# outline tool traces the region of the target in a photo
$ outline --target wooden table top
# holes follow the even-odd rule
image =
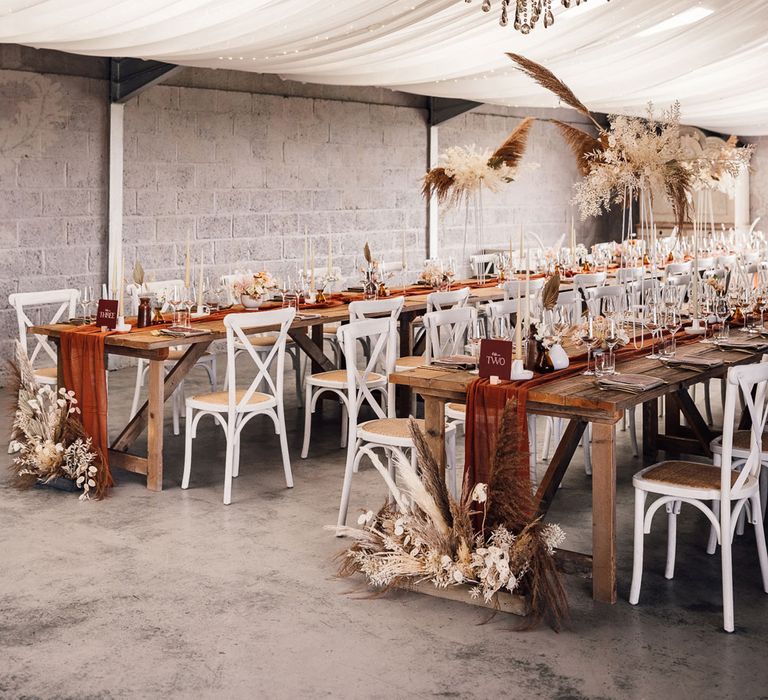
[[[622,415],[624,410],[682,388],[686,388],[707,379],[724,375],[729,366],[754,362],[764,353],[756,350],[752,353],[730,350],[721,350],[717,346],[694,343],[677,347],[677,357],[698,355],[708,358],[721,358],[724,364],[717,367],[692,370],[668,366],[655,359],[643,357],[622,361],[617,357],[617,372],[644,374],[665,380],[665,384],[640,394],[616,390],[605,390],[598,387],[594,377],[579,375],[556,379],[530,389],[527,406],[530,412],[560,417],[583,417],[594,422],[614,422]],[[391,374],[390,381],[395,384],[410,386],[418,392],[452,401],[464,402],[468,385],[478,376],[467,371],[430,366]]]
[[[204,334],[184,338],[159,335],[157,329],[151,327],[140,331],[108,335],[105,341],[106,350],[133,349],[144,352],[222,339],[227,337],[223,319],[208,321],[193,322],[196,329],[211,331]],[[348,303],[325,309],[309,309],[301,311],[290,328],[294,329],[306,328],[318,325],[336,323],[349,320]],[[472,289],[468,303],[473,304],[483,303],[503,298],[503,290],[497,286]],[[70,330],[73,326],[67,323],[33,326],[29,333],[58,338],[63,331]],[[403,313],[418,313],[426,310],[426,306],[428,293],[404,297]],[[276,329],[275,326],[255,325],[248,331],[258,333]],[[259,311],[254,311],[255,320]],[[302,318],[302,314],[308,317]]]

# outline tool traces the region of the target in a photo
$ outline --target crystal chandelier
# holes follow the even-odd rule
[[[548,28],[554,24],[554,16],[551,9],[552,0],[501,0],[501,7],[500,26],[507,26],[509,19],[509,8],[510,4],[514,5],[514,28],[524,34],[528,34],[536,25],[539,19],[543,16],[544,27]],[[565,9],[575,6],[579,6],[582,2],[586,3],[587,0],[559,0]],[[482,0],[482,10],[487,13],[492,9],[490,0]],[[466,2],[471,4],[472,0],[465,0]]]

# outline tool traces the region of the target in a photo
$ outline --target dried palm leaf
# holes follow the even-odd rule
[[[691,188],[691,176],[689,170],[684,167],[679,161],[673,160],[665,164],[665,171],[664,178],[666,194],[672,206],[678,231],[682,231],[685,223],[690,217],[688,195]]]
[[[553,93],[563,102],[586,116],[600,129],[600,125],[596,122],[587,108],[575,95],[570,88],[549,70],[543,66],[518,54],[512,53],[507,53],[511,60],[516,63],[519,69],[543,87]]]
[[[530,117],[526,117],[512,132],[505,141],[492,155],[488,161],[489,168],[497,168],[504,164],[511,168],[516,167],[525,151],[528,135],[534,120]]]
[[[140,286],[143,286],[145,278],[145,273],[141,263],[137,260],[135,263],[133,270],[133,277],[134,283]]]
[[[453,176],[448,175],[443,167],[435,167],[426,174],[423,179],[422,194],[428,200],[433,194],[437,197],[438,203],[442,203],[449,198],[453,186],[455,182]]]
[[[565,141],[576,157],[578,167],[582,175],[588,175],[590,171],[590,161],[588,157],[589,154],[601,152],[604,148],[603,142],[599,139],[586,132],[576,128],[564,122],[557,120],[550,120],[557,127]]]
[[[453,523],[453,518],[450,506],[450,499],[445,479],[441,475],[439,466],[430,449],[423,434],[414,419],[409,418],[409,427],[416,451],[420,470],[421,479],[432,496],[440,512],[442,518],[450,527]]]
[[[372,264],[373,260],[368,242],[366,242],[364,246],[363,252],[365,260],[370,264]]]
[[[731,148],[734,148],[738,146],[738,136],[734,134],[733,134],[731,135],[730,135],[726,142],[726,145]]]
[[[500,526],[515,532],[521,531],[531,520],[535,511],[528,478],[524,478],[529,469],[529,448],[527,442],[517,429],[517,407],[514,401],[508,401],[503,412],[496,444],[489,472],[488,487],[489,497],[486,526],[489,531]]]
[[[547,281],[542,290],[542,305],[544,309],[549,310],[554,309],[557,304],[559,294],[560,282],[560,276],[558,272],[555,272]]]

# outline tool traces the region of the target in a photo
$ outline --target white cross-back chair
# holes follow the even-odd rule
[[[130,414],[131,418],[138,412],[141,396],[141,392],[149,367],[148,360],[138,359],[137,370]],[[167,297],[175,287],[184,288],[184,280],[146,281],[144,287],[149,294],[166,294],[166,300],[163,306],[164,313],[169,307]],[[181,381],[171,398],[173,421],[173,435],[180,435],[180,416],[184,403],[184,381]],[[217,367],[215,354],[207,351],[196,361],[195,366],[203,369],[207,375],[213,392],[217,385]],[[169,351],[169,355],[164,364],[164,370],[167,374],[183,356],[190,346],[174,346]],[[134,312],[138,307],[139,297],[141,293],[137,285],[129,285],[128,290]]]
[[[515,279],[506,281],[503,286],[504,300],[510,299],[525,298],[526,280]],[[542,277],[529,280],[529,288],[531,297],[536,298],[546,282],[545,278]]]
[[[573,275],[573,285],[575,290],[579,291],[586,303],[588,300],[588,290],[592,288],[601,286],[606,283],[607,275],[605,272],[600,272],[596,273],[581,273]]]
[[[624,268],[620,268],[616,270],[616,277],[617,283],[622,284],[626,282],[632,282],[643,279],[645,275],[645,267],[626,267]]]
[[[226,438],[224,504],[231,504],[232,479],[239,475],[241,435],[244,427],[254,416],[265,415],[272,420],[280,442],[286,485],[291,488],[293,483],[287,442],[283,400],[284,365],[287,334],[296,312],[291,308],[270,311],[230,314],[223,319],[226,330],[228,390],[197,395],[186,399],[185,455],[182,489],[188,488],[191,470],[192,446],[200,419],[206,415],[212,416],[224,431]],[[248,342],[247,329],[265,325],[279,326],[279,331],[267,356],[256,351]],[[256,368],[246,389],[237,388],[235,362],[236,340],[242,345]],[[275,379],[269,371],[274,363]]]
[[[29,328],[40,323],[45,323],[44,319],[34,320],[29,315],[42,315],[44,309],[55,308],[47,323],[53,324],[62,321],[66,321],[75,316],[79,293],[77,289],[60,289],[38,292],[20,292],[9,295],[8,300],[16,312],[20,342],[27,352],[36,379],[39,383],[53,385],[57,383],[57,353],[46,336],[34,335],[35,344],[30,353],[30,342]],[[35,367],[36,363],[41,360],[52,365],[47,367]]]
[[[390,317],[354,321],[340,328],[338,334],[346,362],[345,400],[347,409],[347,453],[338,520],[338,525],[343,526],[346,521],[353,474],[357,472],[362,458],[367,455],[374,464],[380,463],[375,450],[380,449],[386,457],[388,478],[395,478],[395,458],[409,459],[413,465],[416,458],[410,433],[408,419],[395,418],[395,399],[394,386],[390,384],[383,386],[386,408],[382,407],[374,392],[378,374],[373,368],[383,365],[385,376],[394,370],[397,338],[395,320]],[[357,345],[364,337],[371,348],[371,354],[364,366],[360,367],[357,357]],[[446,425],[446,442],[452,445],[447,449],[450,466],[453,462],[452,457],[455,428]],[[374,412],[374,419],[359,423],[360,414],[364,407]],[[424,430],[424,421],[418,421],[420,428]]]
[[[746,508],[750,523],[754,525],[764,591],[768,593],[768,563],[759,486],[763,434],[768,413],[766,390],[768,386],[768,363],[751,364],[728,369],[720,466],[709,466],[694,462],[668,461],[658,463],[639,472],[633,479],[635,490],[635,537],[633,575],[629,602],[638,604],[642,575],[644,534],[649,533],[653,516],[662,506],[666,507],[668,518],[668,534],[666,578],[672,579],[674,575],[676,540],[676,519],[682,503],[690,504],[702,512],[709,520],[721,547],[721,559],[724,629],[731,633],[734,629],[732,544],[739,515]],[[741,398],[752,420],[748,458],[742,459],[734,451],[736,409]],[[654,494],[659,497],[645,510],[647,494]],[[740,471],[734,470],[735,463],[742,463]]]
[[[498,264],[498,254],[494,253],[488,253],[484,254],[470,255],[470,265],[473,275],[478,278],[483,278],[495,276]]]
[[[349,410],[347,399],[347,384],[349,377],[347,370],[341,369],[311,374],[305,382],[305,415],[304,438],[301,458],[307,458],[311,436],[311,416],[314,412],[319,397],[324,393],[330,392],[339,397],[342,406],[340,447],[345,447],[348,443],[347,415]],[[404,296],[387,299],[352,302],[349,306],[350,321],[367,319],[368,317],[384,315],[395,325],[402,309]],[[383,356],[379,355],[375,358],[368,338],[361,335],[361,342],[366,360],[373,363],[371,366],[372,370],[366,374],[366,380],[370,385],[365,391],[377,391],[382,399],[387,396],[387,374],[379,364]],[[343,349],[339,335],[339,347]],[[372,371],[376,367],[380,371]],[[345,326],[341,326],[338,332]]]
[[[457,290],[433,292],[427,295],[426,313],[466,306],[471,292],[468,286]],[[425,364],[426,360],[425,355],[397,357],[395,371],[406,371]],[[422,317],[414,320],[416,332],[414,336],[414,345],[424,332]],[[413,411],[415,414],[415,403],[416,399],[414,394],[413,405]],[[428,337],[424,334],[425,346]]]
[[[585,289],[587,307],[592,315],[600,315],[605,313],[605,299],[614,299],[615,309],[616,312],[622,312],[626,310],[627,303],[625,293],[625,289],[623,285],[604,286],[594,287]]]
[[[692,270],[692,261],[689,261],[677,263],[668,263],[664,269],[664,277],[668,278],[672,276],[686,274],[690,274]]]

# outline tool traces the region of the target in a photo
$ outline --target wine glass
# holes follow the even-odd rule
[[[669,356],[674,356],[676,352],[676,335],[682,327],[682,316],[678,307],[674,306],[667,308],[665,316],[665,324],[670,335],[670,347]]]
[[[644,327],[651,332],[652,340],[652,352],[647,357],[651,359],[659,359],[659,354],[656,347],[657,341],[657,335],[661,330],[662,324],[661,311],[658,304],[653,301],[649,301],[642,310],[642,322]]]
[[[582,325],[579,332],[579,339],[587,346],[587,368],[582,374],[588,376],[593,376],[594,372],[590,367],[592,351],[600,342],[598,335],[595,328],[596,324],[595,319],[590,315],[587,320]]]
[[[93,286],[87,285],[82,288],[80,295],[80,305],[82,309],[82,316],[85,323],[89,323],[92,320],[90,312],[94,299]]]
[[[719,295],[715,300],[714,309],[714,313],[716,320],[720,327],[717,335],[717,339],[724,340],[728,338],[729,330],[726,320],[731,316],[731,308],[728,296],[724,295]]]
[[[619,325],[618,321],[614,318],[610,318],[608,321],[604,338],[608,351],[608,360],[605,366],[605,374],[616,374],[615,365],[615,358],[614,349],[620,340]]]
[[[480,358],[480,346],[482,341],[486,336],[486,331],[484,319],[476,318],[469,324],[468,331],[468,344],[469,354],[476,358]]]

